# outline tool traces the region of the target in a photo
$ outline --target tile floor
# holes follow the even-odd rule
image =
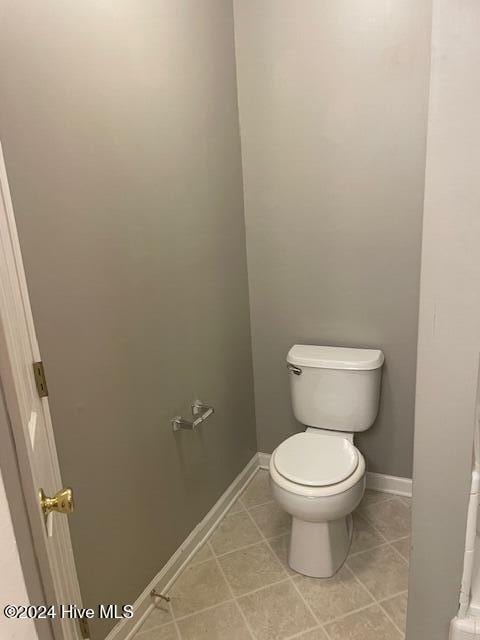
[[[259,470],[207,542],[191,560],[170,590],[171,602],[154,610],[136,635],[135,640],[397,640],[404,638],[410,539],[410,508],[409,499],[368,491],[354,515],[354,535],[350,553],[345,564],[333,578],[323,580],[308,578],[294,572],[286,565],[290,519],[272,500],[266,471]]]

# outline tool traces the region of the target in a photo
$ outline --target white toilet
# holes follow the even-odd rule
[[[353,529],[351,513],[361,501],[365,487],[365,460],[353,443],[354,432],[367,430],[375,420],[378,410],[383,352],[378,350],[302,345],[294,345],[287,354],[287,365],[290,375],[291,396],[295,418],[308,427],[305,431],[289,437],[276,448],[271,457],[269,467],[273,497],[283,509],[292,515],[292,527],[289,555],[289,567],[302,574],[314,577],[330,577],[341,567],[348,553]]]

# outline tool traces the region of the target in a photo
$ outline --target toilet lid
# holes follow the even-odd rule
[[[273,461],[278,472],[287,479],[298,484],[321,487],[341,482],[353,474],[358,465],[358,452],[354,445],[345,438],[338,436],[329,436],[304,432],[290,437],[278,446],[275,452]]]

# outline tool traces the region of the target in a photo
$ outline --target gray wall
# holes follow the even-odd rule
[[[383,348],[386,358],[380,415],[375,426],[358,440],[372,471],[411,477],[419,269],[430,35],[430,0],[302,0],[239,0],[234,2],[240,117],[243,160],[258,442],[260,451],[270,452],[286,436],[302,428],[292,417],[284,359],[290,345],[296,342]]]
[[[39,339],[47,373],[56,439],[64,482],[75,489],[77,509],[70,522],[82,593],[87,607],[103,602],[129,603],[134,600],[256,451],[240,149],[236,90],[232,6],[222,0],[143,0],[56,2],[41,0],[3,0],[0,6],[0,128]],[[191,401],[197,397],[215,406],[216,416],[197,433],[172,433],[169,420],[177,414],[188,414]],[[95,640],[103,637],[111,623],[93,624]]]
[[[475,0],[458,3],[449,0],[433,0],[432,60],[424,208],[415,426],[414,487],[411,566],[409,591],[408,640],[447,640],[450,619],[457,613],[464,553],[467,503],[470,486],[473,434],[480,347],[480,183],[479,179],[480,153],[480,37],[480,4]]]

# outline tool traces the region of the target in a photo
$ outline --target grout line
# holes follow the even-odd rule
[[[268,543],[269,542],[286,536],[290,536],[290,532],[286,532],[288,533],[284,533],[272,536],[265,537]]]
[[[382,605],[379,601],[377,603],[381,610],[394,627],[400,634],[402,638],[403,638],[405,634],[405,630],[402,631],[387,611]]]
[[[250,591],[237,596],[233,596],[237,599],[241,599],[245,597],[253,595],[261,591],[274,586],[287,582],[289,578],[290,577],[286,576],[281,579],[268,584],[262,586]]]
[[[403,590],[398,592],[381,599],[382,600],[377,600],[378,603],[381,604],[400,595],[406,594],[408,597],[408,588],[406,591],[405,589]]]
[[[378,601],[369,589],[363,583],[358,577],[352,569],[348,566],[347,568],[353,576],[356,581],[369,595],[372,599],[374,603],[378,603]]]
[[[362,517],[366,522],[369,526],[371,526],[375,533],[377,533],[385,542],[389,542],[388,541],[385,536],[369,518],[365,514],[359,513],[360,517]]]
[[[398,538],[392,539],[394,540],[389,541],[390,543],[391,544],[405,540],[411,537],[409,536],[411,535],[405,535],[407,536],[402,536]]]
[[[294,578],[294,576],[290,576],[290,581],[300,598],[303,602],[307,609],[313,617],[318,626],[319,624],[320,626],[320,622],[318,618],[305,598],[295,583]]]
[[[189,567],[196,567],[207,562],[212,560],[214,558],[207,558],[204,560],[202,560],[194,562],[193,564],[187,563],[185,569]]]
[[[248,482],[243,488],[241,494],[239,495],[237,499],[239,502],[246,511],[247,507],[244,503],[242,499],[242,496],[253,481],[259,474],[261,470],[259,466],[253,475],[252,473],[252,475]]]
[[[373,547],[360,551],[348,554],[347,559],[346,557],[345,563],[348,564],[349,559],[355,557],[355,558],[363,554],[369,553],[376,550],[389,546],[391,544],[387,541]]]
[[[261,544],[263,544],[267,541],[264,539],[260,539],[253,543],[236,548],[230,551],[219,554],[217,553],[213,550],[214,556],[217,558],[223,558],[231,554],[248,549]],[[209,558],[210,560],[213,558]]]
[[[345,562],[348,563],[349,558],[356,557],[363,554],[388,546],[390,546],[394,549],[395,553],[399,555],[406,564],[409,565],[409,561],[392,545],[401,540],[408,538],[408,536],[394,540],[392,541],[386,541],[364,550],[355,552],[353,553],[349,553]]]
[[[137,631],[134,637],[134,639],[157,629],[160,629],[169,625],[173,623],[174,621],[172,615],[172,619],[166,622],[159,624],[160,625],[155,625],[144,631]],[[148,619],[148,615],[146,619]]]
[[[251,522],[257,530],[260,535],[262,539],[266,541],[267,539],[266,537],[262,531],[259,527],[250,513],[248,509],[247,508],[246,512]]]
[[[365,553],[374,549],[377,549],[387,544],[392,546],[395,550],[402,558],[405,562],[409,563],[402,555],[400,552],[393,547],[393,543],[409,538],[411,534],[399,537],[392,540],[388,540],[384,534],[378,529],[374,523],[369,520],[366,516],[360,513],[359,515],[367,522],[378,535],[386,541],[386,542],[366,550],[350,554],[350,556],[356,556],[362,553]]]
[[[258,507],[264,506],[270,504],[275,503],[275,500],[272,499],[270,500],[256,504],[251,505],[247,507],[246,505],[245,508],[248,511],[252,510]]]
[[[154,608],[145,619],[142,624],[142,625],[132,638],[134,640],[139,637],[156,629],[162,628],[173,623],[174,621],[173,611],[170,603],[168,601],[165,605],[170,613],[171,619],[161,623],[157,625],[154,625],[148,629],[141,631],[142,627],[149,618],[155,609],[160,609],[160,607],[154,607]]]
[[[367,519],[367,523],[373,528],[375,532],[381,536],[388,544],[391,544],[400,540],[410,537],[409,533],[408,535],[398,537],[391,540],[388,540],[384,534],[377,528],[375,524],[368,520]]]
[[[213,551],[210,545],[208,540],[207,540],[194,555],[185,566],[185,570],[187,567],[191,567],[200,565],[213,559]],[[212,556],[208,557],[203,560],[195,560],[195,556],[203,549],[207,547],[210,549]]]
[[[237,508],[235,511],[231,512],[231,509],[228,510],[224,517],[229,517],[240,514],[245,512],[246,510],[242,503],[239,503],[239,507],[241,508]],[[238,498],[237,501],[235,502],[238,502]]]
[[[267,545],[269,549],[279,563],[282,567],[288,577],[292,577],[289,571],[288,562],[287,560],[287,567],[283,567],[283,563],[272,546],[271,541],[276,539],[278,538],[266,538],[264,541]]]
[[[401,636],[401,638],[404,638],[406,633],[406,629],[401,629],[396,623],[393,618],[385,608],[382,604],[383,603],[387,600],[398,596],[404,593],[407,593],[407,601],[408,599],[408,589],[407,591],[403,591],[396,594],[380,601],[378,601],[378,604],[383,612],[393,625],[399,632]]]
[[[237,499],[244,508],[246,509],[247,507],[244,502],[243,503],[242,497],[245,492],[252,483],[255,478],[260,475],[260,471],[261,471],[260,467],[257,467],[257,469],[248,482],[243,488],[241,493],[238,497]]]
[[[349,553],[345,561],[348,565],[348,560],[351,558],[356,557],[362,554],[366,553],[388,546],[389,542],[383,542],[381,543],[363,550],[351,553]]]
[[[151,632],[153,630],[161,628],[166,626],[172,623],[177,633],[178,640],[182,640],[180,630],[175,619],[171,602],[166,603],[168,609],[172,619],[167,622],[160,625],[157,625],[146,631],[145,633]],[[147,620],[150,615],[153,611],[147,617]],[[133,640],[137,637],[135,635]]]
[[[182,616],[174,617],[174,621],[182,621],[195,615],[209,611],[216,608],[221,605],[230,602],[235,598],[230,597],[226,599],[209,606],[194,611],[188,614]]]
[[[390,546],[391,548],[398,557],[405,563],[408,568],[409,566],[409,561],[393,546],[394,545],[390,543]]]
[[[403,540],[410,536],[405,536],[389,541],[385,537],[374,525],[369,522],[370,526],[386,541],[381,544],[362,551],[356,552],[348,555],[346,562],[348,562],[348,557],[356,557],[362,554],[370,552],[378,549],[383,547],[390,546],[399,557],[409,566],[409,562],[393,545],[393,543]]]
[[[375,604],[380,607],[380,608],[384,613],[389,621],[393,624],[394,628],[398,630],[403,638],[404,633],[396,624],[390,616],[385,610],[379,601],[368,588],[358,577],[353,570],[349,568],[356,581],[362,586],[373,599]],[[395,597],[395,595],[399,595],[399,593],[403,593],[404,589],[403,591],[383,599],[381,600],[383,601],[391,597]]]
[[[227,512],[224,517],[226,519],[232,518],[232,517],[240,515],[244,513],[245,513],[246,510],[243,507],[239,510],[235,511],[232,513]],[[222,520],[219,522],[223,522],[223,518]]]
[[[182,635],[179,627],[175,618],[173,618],[173,624],[177,634],[178,639],[181,640],[182,640]]]
[[[218,557],[215,556],[215,560],[218,568],[223,578],[224,579],[231,594],[236,607],[245,624],[248,631],[252,639],[252,640],[256,638],[244,613],[240,606],[231,586],[221,565],[219,561]]]
[[[363,606],[331,619],[321,624],[321,626],[325,628],[326,626],[336,622],[340,622],[345,619],[354,614],[356,614],[368,609],[378,604],[375,600]]]
[[[344,565],[348,571],[354,579],[360,586],[370,597],[372,601],[368,606],[372,604],[377,603],[377,599],[375,597],[371,592],[363,583],[357,576],[351,567],[346,564]],[[361,607],[357,610],[360,610],[367,607]]]
[[[294,640],[298,638],[301,638],[303,635],[322,628],[321,625],[317,625],[308,628],[287,637],[282,640]]]

